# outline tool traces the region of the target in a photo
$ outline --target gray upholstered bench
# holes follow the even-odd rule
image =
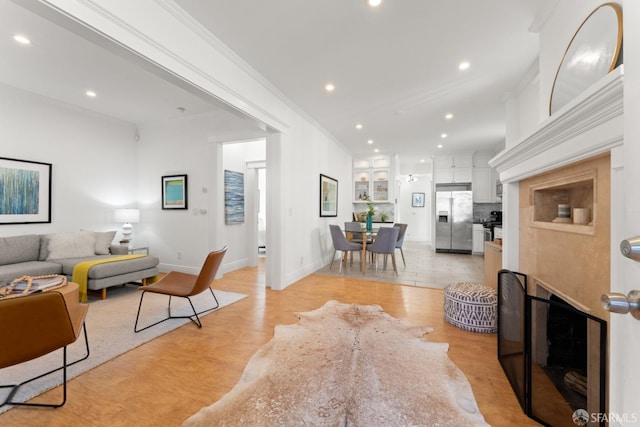
[[[496,291],[482,284],[470,282],[448,284],[444,289],[444,313],[446,321],[455,326],[469,331],[481,333],[495,333],[497,330],[497,295]]]

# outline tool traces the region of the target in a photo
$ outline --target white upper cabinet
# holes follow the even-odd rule
[[[434,157],[434,179],[435,183],[468,183],[472,182],[472,165],[473,167],[472,155],[459,155],[437,156]]]
[[[496,196],[496,184],[495,186],[496,175],[494,169],[489,167],[488,162],[493,156],[493,153],[484,152],[474,153],[473,162],[473,182],[472,180],[473,198],[474,202],[481,203],[494,203],[497,201]]]
[[[370,197],[372,201],[379,202],[386,202],[390,200],[392,196],[390,191],[391,175],[391,166],[390,157],[386,155],[379,155],[377,156],[358,158],[354,158],[353,163],[354,195],[354,201],[359,202],[363,201]]]

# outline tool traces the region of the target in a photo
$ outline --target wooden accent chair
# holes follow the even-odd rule
[[[149,328],[170,319],[183,318],[189,318],[198,328],[202,328],[202,324],[198,315],[219,308],[219,303],[213,291],[210,286],[214,280],[223,258],[227,250],[226,246],[220,250],[209,253],[198,276],[190,274],[172,271],[167,274],[154,284],[142,286],[139,289],[143,291],[141,296],[135,323],[134,330],[136,333]],[[167,295],[169,296],[168,307],[168,316],[161,320],[139,329],[138,324],[144,296],[148,292]],[[190,298],[199,294],[209,289],[216,305],[213,307],[197,312]],[[194,314],[179,316],[175,316],[171,314],[171,300],[173,296],[187,299]]]
[[[0,406],[9,405],[35,406],[56,408],[64,405],[67,397],[67,367],[86,359],[89,355],[89,347],[86,328],[84,322],[89,305],[79,303],[78,284],[71,283],[64,287],[66,292],[75,290],[68,299],[58,290],[30,294],[23,296],[0,299],[0,323],[3,327],[3,331],[0,335],[0,369],[32,360],[59,349],[63,348],[63,365],[18,384],[0,385],[0,388],[12,388]],[[34,403],[13,401],[14,397],[20,387],[59,370],[63,370],[63,395],[61,403]],[[67,346],[75,342],[82,331],[84,332],[86,355],[72,363],[67,363]]]

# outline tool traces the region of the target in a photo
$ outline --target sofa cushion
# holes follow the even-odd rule
[[[94,232],[95,240],[95,255],[106,255],[110,254],[110,250],[111,244],[116,234],[116,231],[108,231],[104,232]]]
[[[95,236],[94,232],[86,231],[79,232],[54,234],[49,236],[48,255],[46,260],[55,260],[69,258],[75,258],[91,256],[95,256]]]
[[[37,258],[41,261],[45,261],[48,257],[49,253],[48,246],[49,248],[49,240],[52,235],[53,237],[53,234],[41,234],[40,237],[40,247],[39,258]]]
[[[154,256],[144,256],[122,261],[110,262],[96,265],[90,268],[88,275],[90,279],[99,279],[147,269],[157,267],[159,263],[159,259]],[[72,258],[51,260],[61,265],[63,274],[70,276],[73,274],[73,269],[75,265],[81,262],[97,259],[107,259],[113,257],[109,255],[97,255],[92,257]]]
[[[61,265],[56,263],[39,261],[26,261],[28,262],[23,262],[0,266],[0,281],[10,282],[16,278],[26,275],[32,276],[36,276],[54,274],[59,274],[63,271]]]
[[[13,236],[0,238],[0,265],[5,265],[23,262],[34,261],[38,260],[40,244],[40,237],[37,235],[20,235],[18,236]]]

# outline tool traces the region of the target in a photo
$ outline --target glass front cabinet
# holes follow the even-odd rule
[[[391,201],[390,186],[391,165],[389,156],[376,156],[365,158],[356,158],[353,163],[354,191],[354,202],[361,202],[366,201],[368,197],[375,202],[387,202]]]

